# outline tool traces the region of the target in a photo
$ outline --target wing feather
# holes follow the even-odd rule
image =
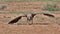
[[[9,22],[8,24],[13,24],[19,21],[20,18],[21,20],[22,16],[18,16],[20,17],[17,17]]]

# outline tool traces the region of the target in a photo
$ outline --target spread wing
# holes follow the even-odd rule
[[[33,17],[37,14],[32,14],[32,18]]]
[[[56,17],[54,15],[46,13],[35,13],[34,12],[33,17],[37,14],[41,14],[51,17]]]
[[[25,16],[20,16],[18,17],[17,17],[9,22],[8,24],[13,24],[17,22],[23,17]]]
[[[55,16],[51,14],[44,13],[42,14],[50,17],[55,17]]]
[[[32,17],[33,17],[38,14],[41,14],[39,13],[32,13]]]

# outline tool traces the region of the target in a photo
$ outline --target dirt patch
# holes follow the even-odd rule
[[[59,15],[60,11],[56,11],[55,13],[51,13],[56,17],[54,18],[47,16],[46,16],[42,14],[37,14],[33,19],[33,23],[37,23],[34,25],[35,24],[29,25],[23,25],[25,24],[21,25],[17,25],[17,23],[23,23],[27,24],[27,22],[26,17],[23,17],[20,22],[20,20],[15,24],[10,25],[12,24],[8,24],[8,22],[17,17],[21,15],[22,14],[17,14],[20,12],[22,12],[26,13],[27,12],[28,13],[33,12],[31,13],[35,12],[35,13],[48,12],[46,11],[41,10],[41,9],[43,6],[44,5],[48,3],[56,3],[59,7],[60,2],[0,2],[0,4],[3,4],[7,6],[8,7],[4,10],[0,10],[0,34],[60,34],[60,22],[59,24],[60,20],[60,15],[59,17],[60,13]],[[45,23],[49,25],[45,25],[41,23]],[[41,24],[36,24],[39,23]],[[17,11],[18,13],[16,13]],[[14,12],[14,13],[13,14],[13,12]]]

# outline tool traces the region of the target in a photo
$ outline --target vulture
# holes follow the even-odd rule
[[[33,17],[37,14],[29,13],[31,14],[27,14],[22,16],[17,17],[9,22],[8,24],[13,24],[19,21],[19,19],[23,18],[21,17],[26,17],[27,19],[28,24],[31,25],[33,22]]]
[[[13,24],[19,21],[19,19],[23,18],[21,17],[26,17],[27,18],[27,22],[29,25],[33,24],[33,19],[36,14],[39,14],[41,13],[35,13],[35,14],[33,13],[28,13],[30,14],[26,14],[22,16],[17,17],[9,22],[8,24]],[[54,17],[54,15],[44,13],[42,14],[50,17]]]

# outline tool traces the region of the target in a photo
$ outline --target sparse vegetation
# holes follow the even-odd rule
[[[14,11],[6,11],[0,12],[0,14],[22,14],[33,13],[30,11],[16,11],[12,10]]]
[[[0,8],[0,10],[3,10],[8,7],[4,5],[1,5]]]
[[[59,11],[59,7],[55,4],[48,4],[44,6],[43,10],[52,11]]]
[[[40,22],[43,22],[45,20],[42,16],[42,18],[40,18]]]
[[[8,13],[15,14],[22,14],[23,13],[24,14],[31,13],[31,11],[17,11],[19,12],[15,11],[10,12]]]
[[[0,0],[0,1],[5,2],[31,2],[42,1],[57,1],[55,2],[59,1],[60,1],[60,0]]]

